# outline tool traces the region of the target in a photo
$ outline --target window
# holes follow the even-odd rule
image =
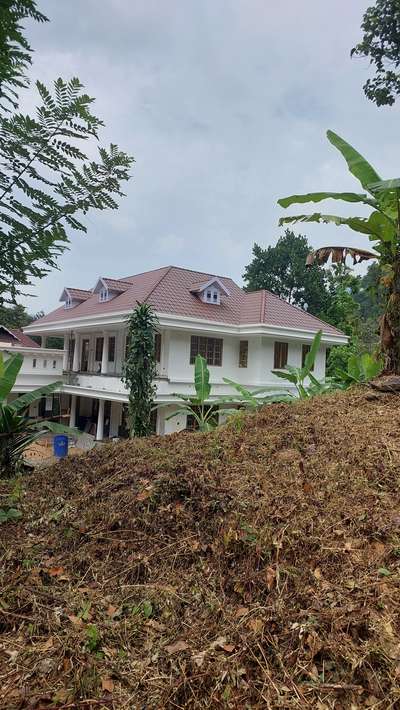
[[[109,338],[108,349],[108,362],[114,362],[115,360],[115,337],[113,336]]]
[[[204,292],[202,300],[207,303],[213,303],[219,305],[220,303],[220,290],[215,287],[210,287]]]
[[[287,363],[288,359],[288,343],[284,342],[274,342],[274,369],[281,369],[285,367]]]
[[[67,368],[72,371],[74,353],[75,347],[75,340],[71,338],[68,343],[68,363]]]
[[[33,358],[32,365],[33,368],[36,368],[37,363],[37,359],[35,358]]]
[[[157,363],[160,363],[161,359],[161,334],[156,332],[155,337],[155,359]]]
[[[302,367],[306,366],[305,365],[305,360],[307,355],[310,351],[311,347],[309,344],[303,344],[302,347]],[[312,372],[314,369],[314,364],[311,369]]]
[[[223,340],[221,339],[196,336],[191,336],[190,359],[190,364],[194,364],[197,353],[201,355],[206,359],[208,365],[221,366],[222,364],[222,360]]]
[[[239,346],[239,367],[242,368],[247,368],[248,360],[248,341],[246,340],[241,340]]]
[[[45,358],[43,361],[43,368],[46,368],[47,366],[47,361]]]
[[[67,309],[72,307],[72,300],[70,296],[67,296],[66,300],[65,301],[65,308]]]
[[[328,362],[331,351],[331,348],[326,348],[325,359],[325,367],[329,366],[328,365]]]
[[[104,302],[109,300],[109,293],[107,288],[103,287],[104,288],[101,288],[99,295],[99,300],[100,302]]]
[[[54,370],[56,368],[57,362],[56,360],[53,360],[52,366]]]
[[[98,362],[102,360],[102,354],[103,350],[104,338],[102,337],[98,337],[96,338],[95,351],[95,361]]]

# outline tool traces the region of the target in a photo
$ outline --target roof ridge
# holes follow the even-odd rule
[[[163,280],[170,272],[173,267],[169,266],[170,267],[163,267],[167,269],[166,270],[165,272],[156,283],[150,290],[146,296],[144,300],[145,303],[154,291],[156,287],[158,287]]]

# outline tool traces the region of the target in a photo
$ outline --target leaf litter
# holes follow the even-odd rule
[[[78,458],[68,459],[23,479],[22,518],[1,526],[0,661],[0,707],[9,710],[32,708],[145,708],[149,710],[164,708],[332,708],[336,710],[400,707],[400,411],[396,395],[384,394],[372,401],[362,389],[289,405],[275,404],[208,434],[181,434],[106,445]],[[6,495],[10,484],[2,481],[0,493]]]

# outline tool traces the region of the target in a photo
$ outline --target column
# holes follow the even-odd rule
[[[109,340],[109,336],[107,332],[103,332],[103,346],[102,355],[101,370],[101,374],[107,374],[108,368],[108,352]]]
[[[99,401],[98,418],[97,422],[96,439],[98,441],[102,441],[103,439],[104,423],[104,411],[105,401],[100,399]]]
[[[69,351],[70,333],[66,332],[64,336],[64,343],[63,364],[63,371],[66,371],[68,368],[68,355]]]
[[[80,337],[76,332],[75,337],[75,344],[74,349],[73,360],[72,371],[76,372],[79,371],[80,355],[80,348],[81,344],[80,339]]]
[[[77,396],[75,395],[71,395],[70,414],[69,422],[69,426],[73,428],[74,427],[76,426],[76,412]]]

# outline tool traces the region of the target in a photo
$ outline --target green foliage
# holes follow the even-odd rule
[[[312,250],[305,236],[297,235],[287,229],[274,247],[270,246],[264,249],[255,243],[253,250],[253,260],[245,269],[243,277],[246,282],[246,291],[252,291],[262,289],[266,289],[293,304],[307,309],[311,313],[318,316],[320,312],[324,310],[327,300],[327,294],[325,284],[325,274],[323,269],[315,265],[310,268],[306,268],[306,259]]]
[[[205,432],[213,430],[217,425],[216,407],[220,404],[224,405],[226,400],[217,400],[210,404],[207,403],[211,393],[210,375],[206,360],[202,356],[198,354],[195,359],[194,378],[194,384],[196,395],[185,395],[174,393],[173,396],[182,399],[182,405],[165,419],[168,420],[178,415],[185,416],[192,416],[196,422],[199,430]]]
[[[367,80],[363,88],[366,96],[378,106],[387,105],[393,105],[400,92],[400,7],[398,0],[377,0],[375,4],[365,11],[361,27],[363,34],[362,41],[353,48],[351,52],[352,56],[369,58],[369,64],[374,66],[375,76]]]
[[[21,21],[29,18],[39,22],[44,22],[48,19],[38,11],[34,0],[3,0],[0,4],[0,110],[8,110],[17,106],[18,100],[18,90],[28,85],[26,73],[31,63],[31,55],[32,51],[23,33]]]
[[[364,353],[360,356],[354,354],[349,357],[346,370],[338,368],[334,371],[333,376],[334,381],[341,387],[345,389],[351,385],[354,384],[366,383],[373,379],[381,373],[383,368],[383,363],[368,353]]]
[[[96,625],[90,624],[85,628],[86,640],[86,647],[90,652],[94,652],[98,650],[101,643],[101,635],[99,630]]]
[[[327,134],[329,140],[340,152],[346,161],[350,171],[360,182],[370,195],[354,195],[360,202],[371,207],[372,211],[369,217],[341,217],[317,213],[309,215],[298,215],[281,219],[279,224],[301,222],[322,222],[346,225],[356,232],[366,234],[372,242],[382,275],[382,281],[386,290],[384,315],[381,321],[381,349],[385,356],[385,370],[395,372],[400,372],[400,317],[399,312],[400,290],[400,261],[399,257],[400,235],[400,226],[398,222],[400,211],[400,179],[382,181],[373,167],[350,145],[331,130]],[[347,252],[345,247],[324,247],[316,251],[313,259],[325,263],[331,254],[335,262],[344,260]],[[296,202],[314,201],[313,193],[301,196],[296,195],[278,201],[283,207]],[[354,259],[364,260],[371,257],[371,253],[364,250],[350,249]],[[329,199],[332,193],[318,193],[320,198]]]
[[[61,382],[56,382],[39,388],[23,395],[8,404],[7,399],[12,390],[22,365],[23,359],[22,355],[18,353],[13,355],[4,361],[2,352],[0,350],[0,477],[11,477],[15,475],[21,462],[23,451],[32,443],[42,436],[45,432],[75,434],[76,431],[55,422],[30,420],[26,418],[27,409],[31,403],[59,389]]]
[[[147,304],[139,304],[127,320],[128,331],[127,336],[127,356],[123,366],[122,380],[127,386],[129,393],[129,405],[130,435],[141,437],[151,434],[151,415],[156,388],[154,381],[156,374],[155,345],[155,337],[158,325],[158,320],[151,306]]]
[[[16,520],[22,517],[22,513],[18,509],[12,508],[0,508],[0,524],[7,522],[11,520]]]
[[[119,184],[128,179],[132,159],[112,144],[109,149],[99,148],[99,162],[89,161],[79,144],[90,139],[97,139],[99,129],[103,124],[91,111],[92,98],[83,92],[83,85],[75,78],[68,82],[58,79],[54,84],[53,95],[41,82],[37,82],[37,88],[42,102],[34,118],[21,114],[0,118],[0,158],[2,165],[0,180],[0,233],[2,258],[0,265],[0,299],[13,303],[23,287],[30,284],[32,278],[43,278],[50,269],[57,267],[57,256],[66,249],[69,242],[67,229],[86,231],[86,227],[79,219],[79,215],[86,214],[92,209],[117,209],[116,198],[123,195]]]
[[[22,329],[30,323],[32,319],[26,311],[25,307],[21,305],[7,306],[0,304],[0,324],[9,329]]]
[[[318,394],[321,394],[331,389],[330,383],[324,383],[319,381],[313,376],[312,372],[315,362],[316,356],[319,350],[322,336],[322,329],[315,336],[311,345],[310,349],[305,358],[305,362],[303,367],[296,367],[288,365],[281,370],[273,370],[272,373],[278,377],[291,383],[295,388],[297,392],[297,397],[301,399],[308,399]],[[306,384],[307,378],[311,384]],[[293,397],[290,392],[287,397]]]
[[[231,397],[224,397],[224,403],[230,402],[239,404],[242,407],[254,411],[268,404],[271,404],[277,402],[288,401],[289,396],[285,394],[276,394],[264,396],[259,396],[270,390],[270,388],[259,388],[250,390],[241,385],[227,378],[223,378],[224,382],[236,390],[237,394]],[[237,410],[233,410],[234,413]]]

